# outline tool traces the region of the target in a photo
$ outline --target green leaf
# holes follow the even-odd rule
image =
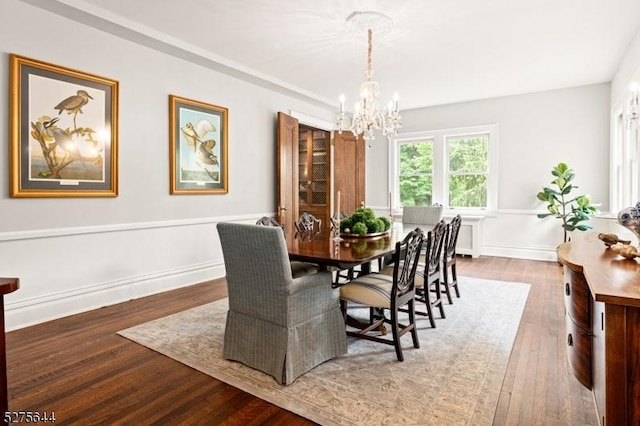
[[[561,162],[554,168],[560,173],[566,173],[569,169],[568,165],[565,163]]]

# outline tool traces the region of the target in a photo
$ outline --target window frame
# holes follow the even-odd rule
[[[624,208],[634,205],[640,198],[640,186],[638,182],[639,177],[640,145],[639,130],[634,129],[628,121],[630,104],[633,94],[627,94],[619,104],[612,108],[611,119],[610,171],[610,210],[613,215]]]
[[[389,150],[389,185],[391,196],[391,207],[394,212],[401,212],[399,189],[399,176],[400,162],[399,149],[401,144],[432,140],[433,146],[433,179],[432,198],[434,203],[442,204],[445,213],[454,211],[449,205],[449,147],[447,141],[453,138],[462,138],[471,136],[488,135],[487,168],[487,206],[483,208],[455,208],[456,212],[463,212],[470,215],[486,215],[491,214],[497,210],[497,198],[498,166],[497,162],[498,128],[497,124],[482,125],[402,133],[395,135],[390,139]]]

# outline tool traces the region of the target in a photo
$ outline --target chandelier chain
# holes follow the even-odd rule
[[[372,30],[368,28],[368,45],[367,66],[367,70],[366,75],[367,81],[371,81],[373,73],[372,68]]]

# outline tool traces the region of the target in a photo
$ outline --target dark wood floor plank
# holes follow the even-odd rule
[[[118,330],[227,297],[225,280],[215,280],[53,321],[7,333],[9,404],[11,410],[55,411],[60,424],[76,424],[267,425],[308,425],[313,423],[117,335]],[[458,259],[458,275],[500,280],[527,282],[532,286],[508,365],[493,423],[497,425],[532,424],[559,425],[597,425],[591,393],[579,384],[567,369],[566,360],[561,268],[556,263],[493,257],[465,258]],[[460,287],[461,296],[465,298],[465,288]]]

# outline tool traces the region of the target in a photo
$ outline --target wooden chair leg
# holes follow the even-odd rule
[[[398,361],[404,361],[400,339],[400,334],[398,318],[398,313],[397,309],[392,309],[390,313],[390,320],[394,345]]]
[[[450,290],[449,277],[447,263],[446,259],[444,262],[442,273],[442,284],[445,295],[446,293],[448,303],[452,305],[452,299]]]
[[[348,301],[340,299],[340,307],[343,317],[346,326],[347,322],[347,302]]]
[[[460,298],[460,294],[459,289],[457,278],[456,265],[455,260],[451,265],[452,284],[453,284],[455,290],[456,296],[456,297]]]
[[[440,314],[442,319],[446,318],[442,299],[442,292],[440,280],[439,279],[434,282],[435,290],[436,297],[437,297],[434,303],[439,309]]]
[[[416,326],[415,309],[415,300],[411,300],[408,304],[409,325],[414,327],[411,331],[412,338],[414,346],[414,348],[420,348],[418,337],[418,331]]]
[[[432,305],[430,298],[430,291],[427,289],[416,290],[417,292],[419,291],[421,292],[424,299],[424,302],[426,310],[426,315],[428,318],[430,322],[430,324],[432,328],[436,328],[436,325],[435,320],[433,316],[433,312]]]

